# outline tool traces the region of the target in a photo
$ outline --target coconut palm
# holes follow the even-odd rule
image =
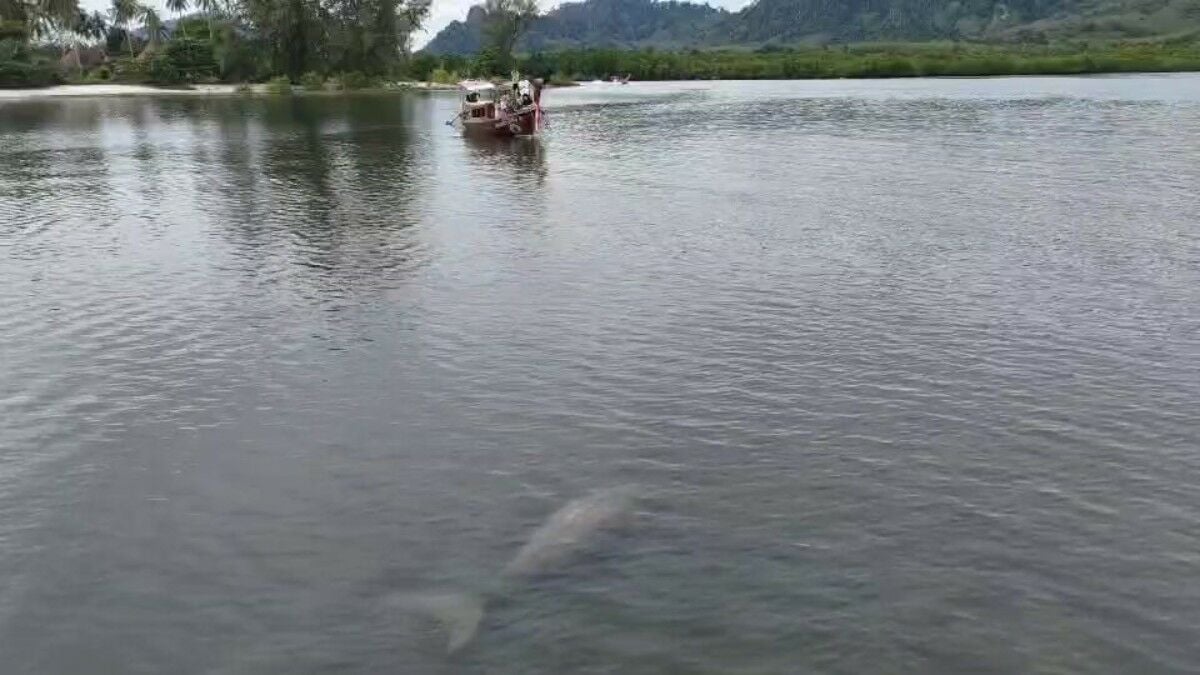
[[[129,49],[131,58],[136,57],[132,41],[132,33],[130,27],[130,22],[135,18],[141,14],[141,7],[136,0],[113,0],[109,11],[113,24],[123,30]]]
[[[215,32],[215,18],[221,7],[220,0],[196,0],[196,6],[206,15],[208,23],[210,40],[215,41],[216,37]]]
[[[100,11],[94,11],[86,16],[77,28],[76,32],[82,35],[89,40],[99,40],[104,38],[107,33],[108,27],[106,19]]]
[[[153,48],[157,47],[168,37],[168,32],[159,14],[153,8],[147,7],[141,7],[140,15],[147,34],[148,45]]]
[[[42,0],[36,5],[40,5],[43,16],[52,20],[57,24],[68,24],[78,13],[79,9],[77,0]]]
[[[77,0],[0,0],[0,20],[8,20],[23,24],[31,34],[44,34],[60,28],[71,26],[79,12]]]
[[[84,47],[104,37],[107,31],[107,24],[104,18],[99,12],[88,13],[79,11],[69,29],[71,50],[74,54],[77,70],[81,76],[83,72],[83,67],[80,52]]]
[[[178,17],[177,22],[177,26],[186,38],[186,28],[185,28],[182,20],[184,15],[189,8],[189,0],[166,0],[165,5],[167,9]]]

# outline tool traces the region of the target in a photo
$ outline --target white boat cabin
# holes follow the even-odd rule
[[[472,119],[497,119],[496,108],[499,103],[496,96],[497,88],[493,83],[487,81],[467,80],[459,83],[460,90],[463,96],[461,117],[464,121]]]

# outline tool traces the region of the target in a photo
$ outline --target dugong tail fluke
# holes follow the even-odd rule
[[[447,653],[452,654],[471,642],[475,635],[484,614],[485,601],[482,596],[464,593],[445,592],[435,593],[406,594],[398,597],[396,602],[401,608],[431,617],[443,626],[448,636]]]

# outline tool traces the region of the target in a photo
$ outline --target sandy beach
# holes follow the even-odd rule
[[[0,89],[0,99],[20,99],[70,97],[80,97],[146,95],[186,96],[227,95],[237,93],[237,85],[221,84],[197,85],[188,89],[170,89],[139,85],[117,84],[88,84],[86,85],[65,85],[33,89]],[[259,89],[262,85],[254,85],[255,90]]]
[[[247,93],[242,85],[226,84],[200,84],[187,88],[162,88],[142,85],[122,84],[86,84],[84,85],[64,85],[33,89],[0,89],[0,100],[22,100],[44,98],[77,97],[138,96],[220,96],[235,95]],[[401,82],[396,85],[400,90],[453,90],[456,86],[422,82]],[[261,94],[268,93],[267,84],[251,84],[248,93]],[[308,92],[296,87],[294,93],[327,93],[325,92]]]

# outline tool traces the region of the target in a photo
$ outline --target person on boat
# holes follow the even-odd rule
[[[508,93],[501,94],[496,116],[497,126],[501,126],[512,122],[516,108],[514,100]]]

